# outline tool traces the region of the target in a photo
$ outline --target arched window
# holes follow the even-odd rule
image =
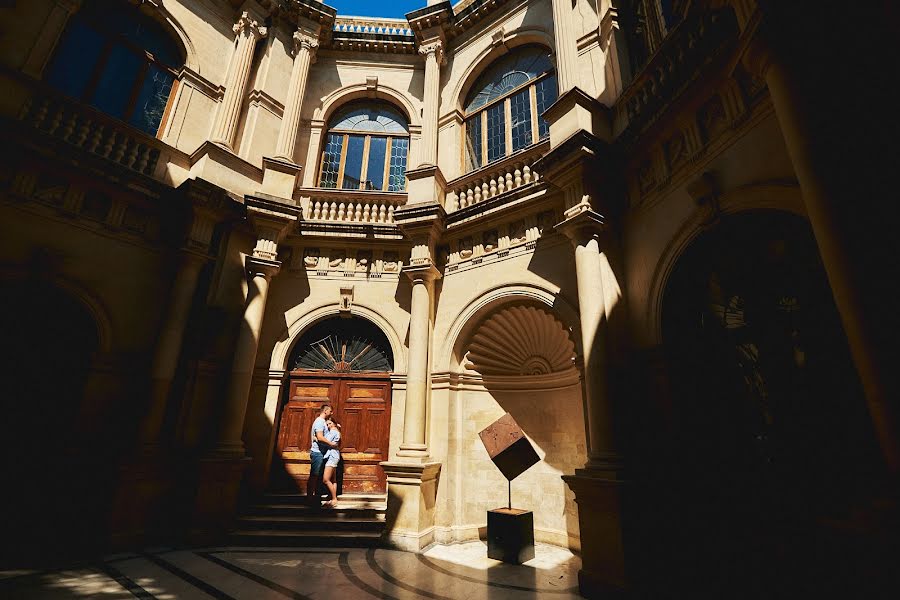
[[[556,77],[548,50],[540,46],[524,46],[508,54],[492,64],[475,82],[465,102],[465,135],[467,170],[472,170],[499,159],[546,137],[549,133],[549,126],[540,116],[557,98],[558,91]]]
[[[330,122],[321,161],[319,185],[324,188],[332,188],[395,191],[403,191],[406,186],[406,171],[409,143],[409,134],[407,121],[399,111],[386,103],[367,102],[351,104],[336,113]]]
[[[386,336],[375,324],[361,317],[342,318],[338,317],[324,320],[314,325],[304,334],[293,349],[289,363],[293,370],[319,370],[335,372],[390,372],[393,368],[393,356],[390,344]]]
[[[71,20],[46,71],[45,81],[68,95],[81,100],[154,136],[159,132],[176,81],[176,71],[183,63],[183,56],[179,48],[161,24],[128,3],[103,0],[93,0],[85,3],[83,7]]]

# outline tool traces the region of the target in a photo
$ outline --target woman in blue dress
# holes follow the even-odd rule
[[[341,458],[339,448],[341,436],[340,431],[340,426],[332,417],[326,420],[328,430],[325,435],[326,439],[337,445],[328,449],[325,455],[325,464],[323,480],[331,496],[330,500],[325,503],[326,507],[336,508],[337,499],[336,470],[339,464]]]

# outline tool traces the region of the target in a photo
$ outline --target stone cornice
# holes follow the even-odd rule
[[[583,130],[579,130],[538,160],[535,164],[535,169],[546,178],[551,178],[553,173],[564,167],[573,160],[582,160],[586,158],[598,159],[606,157],[611,159],[612,155],[611,146],[605,142]]]

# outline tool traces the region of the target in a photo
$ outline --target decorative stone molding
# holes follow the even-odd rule
[[[574,369],[575,347],[564,325],[551,314],[542,308],[531,306],[512,306],[495,312],[480,324],[469,345],[464,365],[468,369],[476,371],[485,376],[505,376],[547,375]]]
[[[257,40],[261,39],[267,36],[267,27],[261,25],[259,20],[250,15],[249,11],[243,11],[237,22],[233,25],[232,30],[237,35],[247,34]]]

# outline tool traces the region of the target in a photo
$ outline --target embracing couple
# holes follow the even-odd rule
[[[335,473],[340,461],[340,426],[332,417],[332,407],[328,404],[323,404],[318,415],[311,428],[311,446],[310,455],[311,463],[310,474],[307,484],[307,501],[310,506],[317,507],[321,504],[318,495],[319,482],[323,479],[331,497],[325,504],[326,507],[336,507],[337,490]]]

